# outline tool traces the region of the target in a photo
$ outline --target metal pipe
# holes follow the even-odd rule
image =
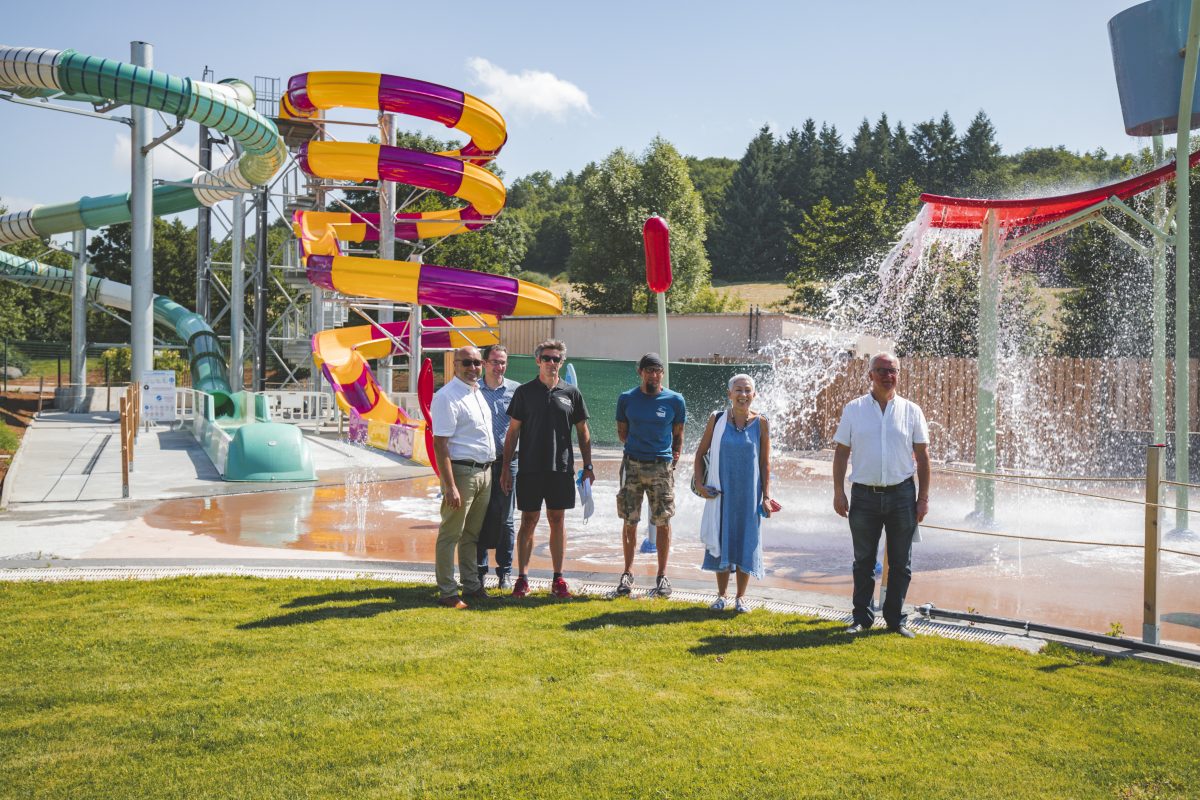
[[[240,193],[233,198],[231,244],[231,276],[229,306],[230,322],[230,343],[229,374],[231,390],[235,392],[243,390],[244,370],[243,360],[244,340],[244,298],[245,286],[244,263],[245,235],[245,204],[244,195]],[[235,144],[235,153],[240,149]]]
[[[1153,443],[1166,443],[1166,392],[1165,379],[1166,363],[1165,359],[1166,345],[1166,242],[1160,237],[1154,236],[1152,250],[1152,326],[1153,330],[1151,376],[1151,406]],[[1157,226],[1165,230],[1168,226],[1167,199],[1167,187],[1164,181],[1154,192],[1154,220]],[[1153,153],[1156,164],[1162,161],[1164,148],[1162,135],[1154,135],[1153,140]]]
[[[130,198],[131,222],[131,381],[140,384],[144,372],[153,368],[153,212],[152,208],[153,178],[153,162],[145,150],[152,138],[151,110],[143,105],[132,105],[131,110],[131,185]],[[131,42],[131,62],[138,67],[153,68],[153,47],[147,42]]]
[[[254,287],[255,293],[255,324],[256,340],[254,350],[254,381],[255,391],[266,391],[266,360],[268,351],[267,336],[267,292],[269,279],[268,238],[268,188],[265,186],[255,194],[256,214],[256,274]]]
[[[196,311],[205,321],[209,321],[210,290],[209,274],[211,255],[211,211],[208,206],[200,205],[198,209],[197,226],[196,291]],[[206,175],[211,171],[212,161],[212,142],[206,126],[201,126],[199,132],[199,166]]]
[[[1148,643],[1132,639],[1026,621],[980,614],[939,609],[930,604],[924,604],[914,609],[922,616],[930,619],[939,618],[949,619],[1015,628],[1022,630],[1027,634],[1032,632],[1043,633],[1064,638],[1098,643],[1200,663],[1200,652]]]
[[[1200,42],[1200,0],[1192,0],[1191,5],[1181,87],[1176,136],[1176,280],[1175,325],[1175,477],[1177,482],[1186,483],[1189,476],[1190,383],[1189,378],[1190,331],[1190,284],[1189,232],[1190,202],[1190,134],[1193,100],[1196,78],[1198,46]],[[1176,493],[1176,531],[1188,530],[1188,494],[1186,488],[1178,487]]]
[[[999,262],[1003,241],[1003,232],[999,225],[996,209],[988,209],[982,227],[979,286],[976,431],[975,452],[976,472],[993,474],[996,470],[996,390],[998,359],[998,312],[1000,292]],[[974,518],[984,524],[994,521],[995,483],[986,477],[978,477],[976,481]]]
[[[396,182],[379,180],[378,184],[380,217],[378,258],[385,260],[393,260],[395,251],[395,234]],[[376,369],[376,376],[385,396],[390,396],[393,388],[393,371],[390,365],[392,360],[389,356],[379,360]],[[380,113],[379,119],[380,140],[387,146],[395,145],[395,119],[392,113]],[[379,323],[389,323],[395,320],[394,306],[389,302],[378,313]]]
[[[71,344],[70,361],[70,371],[71,397],[68,408],[74,413],[81,413],[85,411],[84,405],[87,391],[86,362],[86,348],[87,344],[86,331],[87,305],[87,229],[74,232],[73,237],[74,259],[72,277]]]

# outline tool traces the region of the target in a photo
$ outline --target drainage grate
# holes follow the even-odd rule
[[[362,579],[428,585],[436,584],[432,571],[393,569],[366,570],[345,568],[217,566],[173,566],[169,567],[97,567],[18,569],[0,570],[0,581],[25,582],[49,582],[125,580],[155,580],[178,577],[238,576],[271,579],[336,580]],[[910,615],[909,626],[915,633],[996,645],[1004,644],[1010,634],[959,624],[932,621]],[[852,620],[851,613],[836,608],[779,601],[752,601],[751,605],[768,611],[813,617],[849,624]],[[611,583],[574,582],[574,593],[595,597],[615,597],[615,589]],[[709,604],[715,599],[715,594],[676,589],[670,599],[674,601]],[[544,578],[528,578],[532,590],[549,590],[552,580]],[[650,597],[650,589],[634,589],[631,598]]]

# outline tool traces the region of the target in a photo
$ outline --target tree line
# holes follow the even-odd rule
[[[580,170],[557,177],[542,170],[509,182],[507,208],[496,222],[477,232],[423,243],[425,262],[511,275],[543,284],[570,283],[570,312],[599,313],[651,312],[654,304],[645,287],[641,227],[648,215],[658,213],[670,223],[674,280],[667,302],[672,313],[737,310],[741,300],[713,287],[713,281],[784,281],[792,288],[787,309],[819,316],[828,304],[827,288],[881,256],[916,212],[920,193],[985,196],[1025,196],[1060,193],[1112,181],[1147,168],[1145,153],[1111,156],[1102,150],[1077,154],[1058,146],[1002,154],[992,121],[980,110],[960,135],[949,113],[908,127],[881,114],[873,123],[864,119],[847,142],[834,125],[811,120],[783,134],[759,129],[739,159],[687,157],[659,136],[638,153],[619,148]],[[1149,338],[1127,335],[1147,320],[1145,260],[1113,245],[1115,237],[1097,226],[1087,226],[1046,244],[1013,265],[1014,277],[1001,299],[1010,326],[1026,329],[1022,352],[1076,355],[1145,355]],[[940,251],[937,278],[916,292],[898,333],[901,349],[933,355],[973,355],[977,284],[973,261]],[[15,338],[62,340],[70,329],[66,299],[32,296],[33,290],[8,283],[0,293],[0,334]],[[156,291],[184,302],[194,299],[195,229],[177,219],[156,222]],[[97,232],[90,243],[93,274],[128,281],[128,225]],[[431,151],[455,149],[460,143],[402,131],[396,144]],[[120,341],[128,334],[111,316],[92,314],[93,339]],[[410,212],[455,207],[461,201],[425,191],[403,209]],[[327,207],[377,211],[377,196],[360,190]],[[36,241],[9,249],[66,267],[70,262]],[[1051,337],[1045,290],[1054,290],[1060,334]],[[271,251],[286,246],[287,226],[281,220],[271,227]],[[1114,219],[1138,239],[1146,237],[1127,221]],[[227,244],[217,248],[214,259],[228,259]],[[267,312],[273,317],[283,305],[275,298]],[[399,243],[393,257],[406,257],[407,246]]]

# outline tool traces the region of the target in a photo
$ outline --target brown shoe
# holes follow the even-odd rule
[[[452,595],[450,596],[442,597],[436,602],[445,607],[457,609],[464,609],[468,608],[467,604],[457,595]]]
[[[465,598],[476,600],[489,600],[491,598],[486,589],[481,586],[479,589],[463,594],[464,599]]]

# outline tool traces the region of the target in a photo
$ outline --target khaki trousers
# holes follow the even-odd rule
[[[462,500],[460,508],[451,508],[444,497],[441,506],[441,521],[435,547],[435,575],[440,595],[444,597],[458,595],[459,587],[454,575],[454,565],[456,549],[463,590],[469,594],[483,587],[478,572],[477,544],[489,503],[492,469],[452,464],[454,482]]]

